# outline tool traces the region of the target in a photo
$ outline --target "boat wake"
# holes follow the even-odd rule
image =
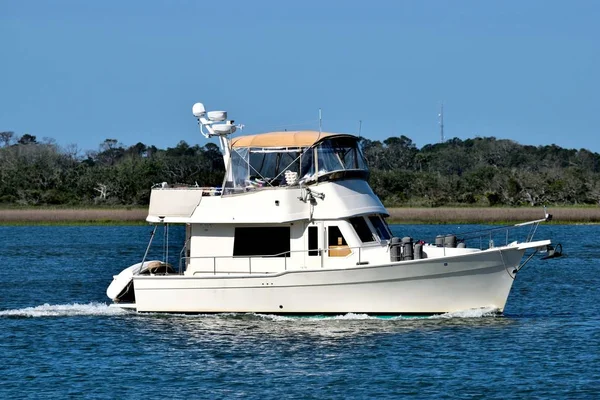
[[[437,315],[430,317],[432,319],[439,319],[462,318],[472,318],[491,317],[495,317],[501,315],[500,309],[493,307],[485,307],[483,308],[471,309],[453,312]]]
[[[264,314],[251,314],[257,317],[265,319],[269,319],[274,321],[307,320],[401,320],[424,319],[455,319],[476,318],[495,317],[501,315],[499,309],[494,307],[483,307],[485,308],[470,309],[430,316],[399,315],[395,316],[376,316],[365,314],[349,313],[341,315],[331,316],[324,316],[320,315],[304,317],[287,316]]]
[[[110,307],[104,303],[91,302],[93,303],[83,304],[76,303],[70,304],[54,305],[46,304],[34,307],[29,307],[18,309],[0,311],[0,317],[53,317],[76,316],[108,316],[125,314],[129,311],[114,307]]]
[[[497,308],[490,307],[465,310],[425,317],[421,316],[375,316],[359,313],[350,313],[332,316],[317,315],[311,316],[289,316],[266,314],[245,314],[246,316],[275,321],[324,320],[400,320],[423,319],[450,319],[473,318],[491,317],[499,315],[499,311]],[[78,304],[80,303],[52,305],[46,303],[40,306],[0,311],[0,317],[54,317],[77,316],[108,316],[123,315],[132,312],[116,307],[111,307],[104,303],[93,302],[86,304]],[[192,317],[229,317],[233,314],[201,314]],[[238,318],[244,314],[236,314]]]

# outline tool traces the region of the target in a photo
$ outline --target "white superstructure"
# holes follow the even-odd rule
[[[356,136],[316,131],[277,132],[229,138],[237,128],[224,111],[208,112],[199,102],[192,108],[205,137],[219,137],[226,169],[223,187],[174,187],[164,184],[152,189],[147,221],[157,226],[186,225],[186,237],[177,269],[158,261],[143,260],[122,271],[107,289],[107,294],[118,306],[153,312],[235,312],[335,314],[353,312],[377,314],[432,314],[491,306],[502,311],[526,250],[545,250],[550,244],[550,240],[532,241],[534,235],[527,235],[525,242],[509,241],[509,234],[502,233],[504,245],[495,244],[491,232],[485,232],[485,247],[468,247],[475,237],[440,236],[431,244],[409,238],[394,238],[385,221],[388,213],[367,182],[368,170]],[[535,228],[543,219],[520,225]]]

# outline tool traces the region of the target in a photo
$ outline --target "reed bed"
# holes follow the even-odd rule
[[[538,207],[534,208],[523,207],[517,208],[478,208],[441,207],[437,208],[387,208],[390,213],[389,223],[443,224],[472,223],[491,224],[514,223],[544,218],[543,209]],[[0,224],[9,225],[50,224],[143,224],[147,215],[147,209],[138,208],[132,209],[65,209],[33,208],[31,209],[0,209]],[[553,222],[566,224],[575,223],[600,223],[600,207],[558,207],[547,209],[553,216]]]
[[[96,224],[130,224],[143,223],[147,215],[147,209],[5,209],[0,211],[0,224]]]
[[[459,223],[472,223],[491,224],[516,223],[544,218],[544,212],[542,207],[496,208],[471,208],[449,207],[442,207],[438,208],[388,208],[390,215],[389,222],[394,223],[454,224]],[[556,208],[548,208],[548,212],[553,216],[552,221],[556,223],[600,223],[600,207],[584,207],[580,208],[568,207],[558,207]]]

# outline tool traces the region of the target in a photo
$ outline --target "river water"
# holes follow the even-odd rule
[[[461,399],[552,398],[589,399],[600,397],[600,245],[597,226],[572,226],[548,225],[539,228],[536,238],[550,238],[563,245],[565,257],[543,261],[536,257],[519,274],[503,316],[496,316],[483,309],[425,318],[378,318],[352,314],[329,317],[284,317],[252,314],[187,316],[156,314],[137,314],[108,307],[104,291],[115,273],[141,259],[149,237],[149,227],[0,227],[0,398],[324,398],[457,398]],[[396,226],[392,228],[399,236],[432,237],[441,232],[475,230],[476,226]],[[176,255],[180,241],[171,252]]]

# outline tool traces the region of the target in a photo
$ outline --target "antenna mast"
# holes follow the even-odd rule
[[[321,134],[322,130],[322,112],[320,107],[319,109],[319,134]]]
[[[443,116],[444,106],[442,101],[440,112],[438,115],[439,119],[440,129],[440,143],[444,143],[444,123]]]

